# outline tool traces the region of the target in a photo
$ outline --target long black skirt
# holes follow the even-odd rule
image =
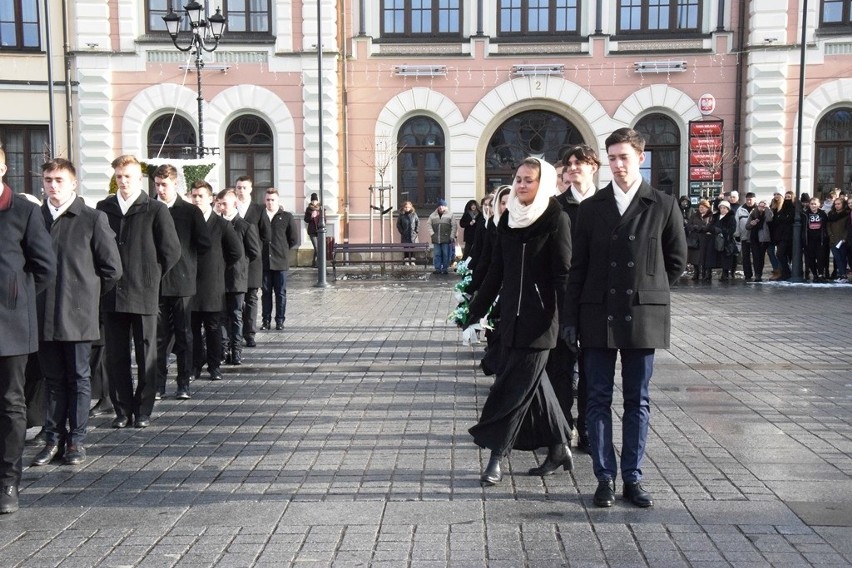
[[[503,456],[508,455],[512,449],[529,450],[568,442],[570,438],[570,429],[545,370],[549,351],[543,350],[505,348],[502,372],[497,377],[483,407],[479,422],[468,430],[477,445]]]

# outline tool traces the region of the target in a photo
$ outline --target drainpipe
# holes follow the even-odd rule
[[[44,8],[45,34],[45,45],[47,60],[47,74],[48,88],[49,110],[49,150],[50,158],[55,157],[56,140],[55,131],[55,107],[53,77],[52,50],[52,46],[51,37],[52,33],[50,17],[49,0],[44,0],[43,4]]]
[[[746,8],[747,2],[740,0],[739,9],[736,50],[740,58],[736,76],[735,89],[735,99],[733,145],[738,154],[742,154],[742,125],[745,101],[744,76],[748,71],[748,54],[745,49],[745,40],[748,28],[747,23],[748,18]],[[733,177],[739,187],[741,186],[740,169],[740,160],[736,159],[733,164]],[[743,188],[748,192],[748,188]]]
[[[63,46],[65,69],[64,85],[66,104],[66,130],[67,152],[68,160],[73,162],[73,114],[71,84],[71,57],[69,41],[68,18],[68,11],[67,0],[62,0],[61,8],[62,12]]]

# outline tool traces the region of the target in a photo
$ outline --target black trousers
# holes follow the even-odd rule
[[[34,352],[28,356],[25,371],[25,391],[27,428],[36,427],[43,427],[45,419],[45,383],[44,376],[39,361],[38,352]]]
[[[107,312],[103,314],[105,334],[105,369],[108,376],[110,395],[117,416],[150,416],[154,406],[156,390],[156,370],[157,356],[155,343],[156,335],[157,314],[134,314],[118,312]],[[131,365],[130,342],[132,337],[137,367],[137,383],[134,391]]]
[[[104,400],[109,398],[109,386],[106,371],[105,373],[104,352],[104,345],[101,340],[97,343],[93,343],[91,347],[90,361],[91,377],[91,394],[93,400]]]
[[[244,296],[244,301],[242,309],[242,335],[246,340],[255,338],[257,325],[258,309],[258,296],[259,288],[249,288],[247,292]]]
[[[751,253],[752,245],[750,241],[746,240],[742,240],[740,243],[741,247],[743,270],[745,279],[750,279],[754,277],[754,273]]]
[[[226,308],[222,315],[222,344],[223,350],[242,352],[242,341],[244,334],[244,324],[243,320],[245,293],[239,292],[226,292]]]
[[[157,327],[157,386],[161,391],[165,390],[167,381],[169,356],[170,352],[175,353],[177,360],[177,387],[184,387],[188,386],[193,363],[192,349],[193,341],[191,322],[190,297],[160,297]]]
[[[22,470],[22,456],[26,433],[26,409],[24,389],[25,379],[25,371],[28,355],[0,356],[0,486],[19,486]]]
[[[78,446],[84,443],[87,434],[88,416],[91,399],[91,371],[90,366],[91,342],[51,342],[40,342],[39,356],[47,388],[47,407],[44,425],[47,436],[47,443],[57,445],[66,441],[68,445]]]
[[[562,339],[557,339],[557,346],[549,351],[546,369],[547,375],[558,400],[564,416],[568,423],[570,429],[574,427],[574,421],[572,415],[573,399],[573,372],[576,359],[576,355]]]
[[[201,312],[193,311],[191,315],[191,325],[193,337],[193,368],[199,370],[207,363],[208,371],[211,372],[219,368],[222,360],[222,336],[220,324],[221,312]]]

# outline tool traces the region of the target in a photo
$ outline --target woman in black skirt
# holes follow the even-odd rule
[[[548,460],[569,471],[574,467],[569,446],[570,430],[545,370],[549,352],[556,344],[571,255],[570,220],[553,197],[556,193],[556,171],[551,165],[536,158],[526,158],[518,168],[509,197],[506,213],[500,217],[490,264],[486,278],[470,305],[468,322],[474,322],[481,318],[499,293],[501,306],[499,329],[501,337],[501,368],[483,408],[479,422],[469,430],[476,444],[491,451],[489,463],[481,477],[482,486],[493,485],[502,479],[501,461],[512,449],[531,450],[544,446],[549,447]]]

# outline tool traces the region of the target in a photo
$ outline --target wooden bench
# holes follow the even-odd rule
[[[433,247],[428,243],[334,243],[331,257],[333,272],[333,280],[337,280],[336,271],[338,263],[342,265],[363,264],[381,266],[383,275],[386,264],[397,264],[412,260],[415,264],[422,261],[427,269],[429,265],[427,254]],[[414,259],[405,259],[406,254],[413,255]]]

